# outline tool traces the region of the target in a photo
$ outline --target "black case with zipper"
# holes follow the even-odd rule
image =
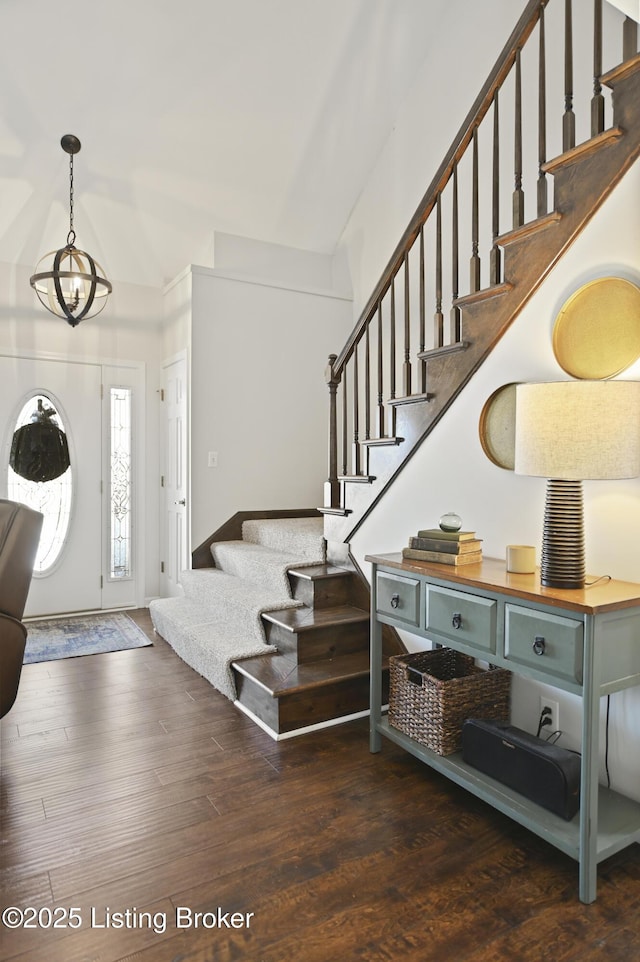
[[[480,719],[466,719],[462,729],[462,756],[466,763],[523,795],[530,800],[567,820],[571,820],[579,810],[580,778],[581,763],[579,755],[528,733],[507,723]]]

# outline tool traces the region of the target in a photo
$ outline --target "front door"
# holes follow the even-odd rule
[[[66,436],[69,464],[63,501],[59,503],[57,491],[43,495],[48,502],[44,509],[49,546],[41,570],[34,571],[25,616],[37,616],[101,608],[101,553],[102,549],[101,490],[102,435],[101,424],[101,365],[3,356],[0,360],[0,409],[3,413],[5,439],[2,475],[2,494],[10,499],[21,500],[15,481],[9,482],[8,469],[11,447],[20,413],[25,411],[27,419],[36,417],[39,395],[41,412],[54,411],[51,421],[59,426]],[[35,486],[44,492],[44,485],[39,481]]]
[[[100,363],[21,357],[0,356],[0,441],[4,441],[0,463],[0,496],[30,504],[46,516],[25,614],[30,617],[139,605],[140,573],[144,568],[144,537],[138,521],[142,512],[136,508],[143,479],[142,439],[144,435],[144,377],[142,365],[105,366]],[[62,444],[48,446],[51,433]],[[58,469],[59,447],[65,453]],[[36,431],[30,434],[31,424],[37,422]]]

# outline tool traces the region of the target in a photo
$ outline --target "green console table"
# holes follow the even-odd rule
[[[610,580],[572,591],[541,587],[538,574],[508,574],[505,562],[487,558],[480,563],[460,567],[404,561],[400,554],[365,557],[372,565],[370,750],[380,752],[383,735],[578,861],[580,899],[587,904],[596,900],[597,863],[640,839],[640,803],[599,785],[600,731],[600,697],[640,684],[640,584]],[[464,763],[460,754],[440,756],[393,727],[383,715],[381,676],[383,623],[424,638],[582,697],[581,809],[572,821],[565,821]]]

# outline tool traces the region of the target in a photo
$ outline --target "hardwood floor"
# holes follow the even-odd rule
[[[32,929],[0,927],[2,962],[233,962],[388,962],[541,962],[584,962],[640,959],[640,847],[636,845],[600,866],[598,900],[588,907],[577,901],[577,864],[386,742],[380,755],[369,754],[366,720],[277,743],[259,730],[155,637],[154,647],[26,666],[16,704],[2,722],[2,904],[42,910]],[[136,621],[154,637],[147,611],[132,613]]]

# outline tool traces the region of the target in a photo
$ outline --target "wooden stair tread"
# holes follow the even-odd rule
[[[369,475],[342,475],[337,478],[341,482],[359,483],[370,484],[376,480],[375,476]]]
[[[567,151],[542,165],[542,170],[546,173],[553,173],[562,168],[578,162],[581,158],[597,151],[616,142],[623,136],[624,132],[621,127],[613,127]]]
[[[469,346],[467,341],[460,342],[429,349],[418,353],[417,356],[420,360],[428,360],[433,358],[463,351]]]
[[[482,288],[477,291],[455,298],[453,302],[454,306],[463,306],[487,300],[504,295],[513,289],[513,284],[504,281],[503,283],[491,285],[485,288]],[[500,238],[497,242],[500,243]]]
[[[304,607],[298,608],[289,608],[262,613],[262,619],[277,625],[286,630],[298,633],[315,629],[348,624],[354,624],[368,621],[370,616],[368,611],[349,605],[342,605],[338,606],[316,609]]]
[[[301,664],[297,664],[286,656],[276,654],[244,659],[233,664],[233,668],[267,691],[274,698],[278,698],[308,689],[315,689],[334,684],[338,681],[368,676],[369,672],[369,651],[363,651],[337,656],[331,659]],[[387,670],[387,662],[383,662],[383,669]]]
[[[390,436],[388,437],[372,438],[364,440],[360,442],[363,446],[373,447],[378,446],[390,446],[402,444],[405,438],[397,436]]]
[[[289,575],[302,579],[309,580],[319,580],[327,578],[351,577],[352,572],[348,569],[329,564],[324,564],[320,565],[313,565],[289,569]]]
[[[537,232],[559,223],[562,217],[561,213],[557,211],[553,211],[548,214],[528,222],[501,235],[497,239],[497,243],[502,247],[506,247]],[[508,287],[512,288],[513,284]]]
[[[430,391],[425,393],[419,393],[396,398],[392,399],[387,402],[390,407],[423,402],[427,402],[432,400],[434,396]]]

